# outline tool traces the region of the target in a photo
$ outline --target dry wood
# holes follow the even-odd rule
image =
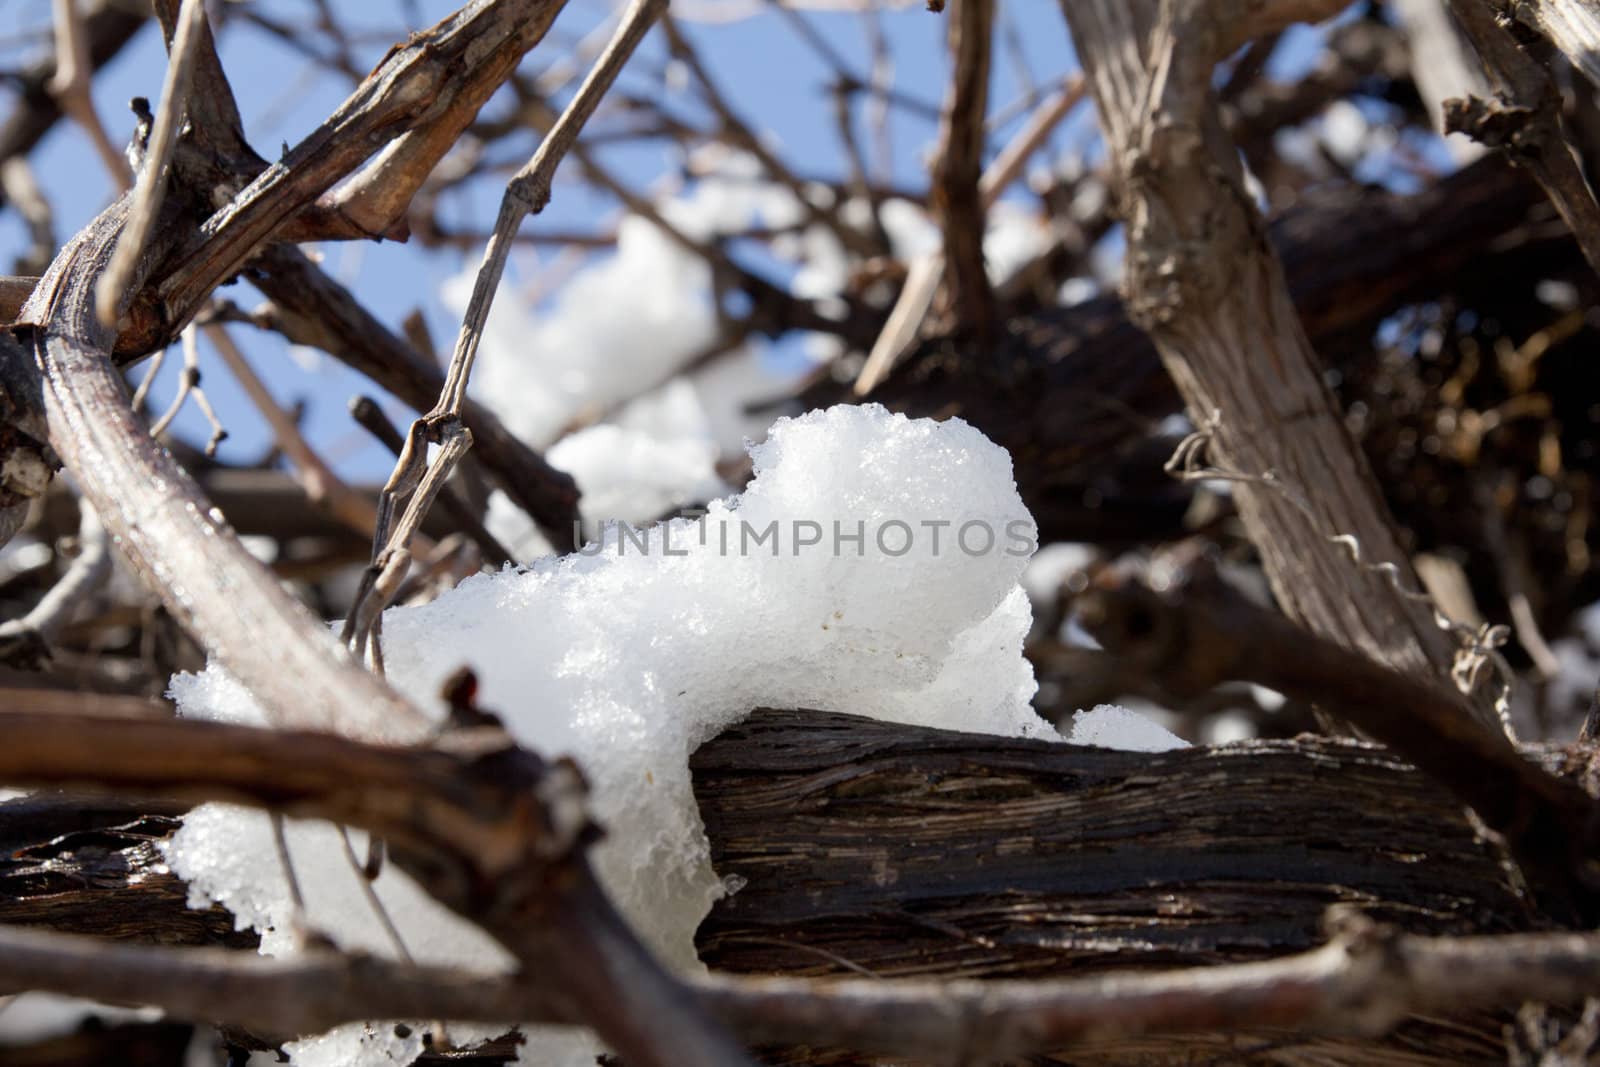
[[[1009,450],[1016,466],[1019,489],[1040,528],[1042,541],[1102,541],[1113,545],[1181,536],[1188,493],[1158,472],[1173,443],[1130,446],[1130,436],[1154,427],[1184,404],[1149,337],[1133,325],[1121,300],[1105,296],[1068,308],[1047,308],[1012,320],[1007,361],[937,338],[926,343],[872,393],[872,400],[917,416],[960,415]],[[1411,197],[1324,192],[1275,222],[1269,235],[1284,265],[1298,316],[1313,341],[1348,360],[1334,365],[1347,371],[1371,349],[1364,339],[1387,313],[1461,284],[1488,284],[1536,258],[1548,263],[1555,250],[1529,226],[1529,209],[1539,201],[1537,186],[1500,160],[1490,157]],[[846,390],[827,382],[804,397],[809,404],[831,403]],[[1091,488],[1101,497],[1095,507],[1084,502]],[[1582,264],[1574,248],[1561,257]]]
[[[1538,928],[1495,856],[1444,791],[1381,748],[1315,739],[1150,755],[980,737],[821,713],[765,711],[708,743],[695,758],[696,787],[720,871],[746,880],[701,929],[701,951],[721,969],[812,977],[867,970],[873,979],[848,983],[716,978],[695,984],[700,1001],[749,1039],[820,1048],[775,1054],[774,1062],[855,1062],[819,1047],[870,1049],[944,1063],[955,1049],[983,1058],[1069,1048],[1103,1063],[1183,1062],[1203,1048],[1246,1063],[1446,1064],[1499,1062],[1499,1017],[1479,1013],[1535,994],[1560,999],[1596,987],[1594,935],[1468,936]],[[291,962],[99,948],[97,968],[82,968],[89,945],[4,933],[7,965],[35,986],[112,996],[135,989],[187,1016],[235,1018],[277,1033],[316,1029],[350,1018],[420,1014],[427,981],[437,983],[437,1010],[463,1018],[567,1019],[568,1006],[548,991],[332,956]],[[106,739],[164,764],[122,780],[231,783],[251,794],[271,771],[282,784],[273,801],[304,811],[359,815],[357,782],[422,782],[418,797],[441,796],[429,783],[451,774],[451,757],[334,744],[285,779],[274,767],[278,748],[309,750],[297,737],[180,724],[149,735],[139,723]],[[144,873],[120,887],[114,877],[78,881],[54,914],[57,929],[82,929],[130,892],[147,892]],[[73,733],[42,746],[31,728],[1,774],[50,778],[85,763]],[[1346,920],[1326,947],[1321,917],[1333,904],[1360,910],[1366,924]],[[167,891],[171,918],[192,924],[176,885]],[[505,814],[474,803],[472,820]],[[1410,932],[1397,940],[1372,921]]]
[[[294,248],[279,247],[267,251],[258,261],[257,285],[272,299],[268,322],[291,340],[322,349],[362,373],[418,411],[426,411],[435,403],[446,382],[440,366],[419,356],[412,347],[358,303],[352,294]],[[530,515],[558,551],[575,549],[573,534],[579,494],[571,477],[556,469],[514,435],[495,414],[469,397],[462,407],[462,418],[473,439],[474,454],[513,500]]]
[[[1463,714],[1463,699],[1421,678],[1397,672],[1335,643],[1308,634],[1218,583],[1200,583],[1181,594],[1160,595],[1131,584],[1093,587],[1076,601],[1083,625],[1132,670],[1156,673],[1174,692],[1200,692],[1226,680],[1252,680],[1292,697],[1319,704],[1392,748],[1473,808],[1489,828],[1503,835],[1549,915],[1587,922],[1600,913],[1600,871],[1594,863],[1597,803],[1578,786],[1545,771],[1523,757],[1502,733]]]
[[[375,638],[380,614],[396,596],[409,565],[410,542],[432,504],[472,442],[471,431],[463,424],[466,390],[492,302],[502,277],[511,241],[524,218],[542,211],[548,202],[555,171],[641,41],[666,8],[666,0],[634,0],[573,99],[542,140],[532,158],[508,182],[494,230],[485,249],[441,392],[432,406],[413,423],[382,492],[373,537],[373,555],[340,637],[361,656],[373,635],[373,665],[382,673],[381,648]],[[432,460],[428,455],[429,446],[438,446]]]
[[[986,205],[980,191],[990,71],[991,38],[995,14],[994,0],[956,0],[949,27],[953,65],[949,96],[944,109],[930,199],[941,229],[944,259],[948,271],[952,306],[961,329],[971,331],[976,345],[988,344],[995,327],[996,308],[985,265],[982,243],[986,232]]]
[[[177,253],[175,268],[161,277],[156,290],[166,322],[182,323],[195,313],[216,285],[239,270],[285,220],[332,187],[390,141],[455,112],[458,100],[502,84],[520,58],[541,40],[563,4],[558,0],[517,0],[513,2],[474,1],[433,28],[392,49],[384,61],[326,121],[201,225],[198,235]]]
[[[1256,4],[1247,13],[1197,4],[1159,5],[1151,0],[1064,0],[1062,6],[1097,103],[1129,234],[1124,286],[1130,317],[1151,336],[1197,427],[1206,429],[1218,464],[1279,485],[1237,485],[1238,506],[1281,606],[1310,629],[1404,671],[1446,679],[1454,650],[1428,610],[1353,559],[1331,536],[1346,533],[1358,541],[1363,562],[1390,562],[1399,567],[1402,586],[1417,586],[1368,465],[1351,438],[1294,309],[1280,263],[1267,245],[1260,217],[1244,190],[1234,148],[1225,138],[1209,89],[1215,63],[1260,27],[1325,13],[1327,5]]]
[[[182,0],[158,107],[143,152],[129,210],[129,221],[96,288],[96,315],[103,327],[115,327],[128,294],[128,287],[158,216],[170,177],[170,168],[180,129],[185,124],[195,65],[205,18],[204,6],[199,0]]]
[[[947,253],[934,253],[919,258],[912,263],[896,302],[872,346],[852,389],[856,396],[866,396],[876,388],[913,341],[924,320],[944,275]],[[1006,144],[981,176],[979,214],[982,218],[1008,186],[1020,175],[1022,168],[1052,130],[1070,113],[1086,92],[1082,77],[1073,79],[1071,84],[1044,102],[1014,138]],[[981,230],[978,250],[981,259]]]
[[[417,736],[425,722],[409,704],[338,653],[324,627],[244,550],[221,514],[170,454],[153,443],[129,405],[127,389],[108,358],[112,338],[93,316],[93,290],[122,226],[126,200],[111,208],[64,248],[29,303],[26,317],[49,325],[34,332],[31,348],[39,366],[52,446],[78,478],[80,489],[97,510],[123,556],[209,654],[233,671],[278,720],[362,732],[372,736]]]
[[[1451,0],[1451,9],[1479,55],[1497,92],[1495,99],[1470,98],[1445,102],[1444,127],[1447,132],[1464,132],[1490,147],[1502,149],[1512,160],[1533,173],[1567,223],[1593,268],[1600,272],[1600,208],[1563,126],[1561,96],[1545,65],[1528,53],[1511,30],[1518,25],[1494,10],[1488,0]]]
[[[109,580],[112,568],[109,535],[91,505],[81,504],[78,537],[79,551],[67,571],[43,598],[24,617],[0,622],[0,661],[14,664],[35,665],[49,656],[49,646],[85,600]]]
[[[1386,580],[1349,561],[1328,535],[1355,532],[1366,559],[1405,565],[1372,486],[1321,385],[1306,339],[1363,337],[1403,300],[1422,297],[1450,315],[1452,279],[1524,262],[1565,285],[1570,243],[1519,231],[1529,196],[1489,168],[1454,177],[1410,203],[1361,195],[1287,222],[1288,290],[1208,97],[1215,61],[1253,38],[1343,6],[1330,0],[1088,0],[1068,15],[1101,107],[1130,225],[1132,320],[1149,331],[1220,462],[1268,483],[1243,508],[1286,602],[1342,646],[1309,642],[1253,615],[1200,614],[1177,629],[1121,627],[1126,668],[1195,685],[1239,673],[1346,712],[1423,769],[1372,747],[1316,741],[1142,757],[1015,743],[788,713],[762,715],[699,753],[696,781],[719,861],[748,882],[706,923],[701,945],[727,968],[787,973],[775,982],[720,976],[687,989],[659,973],[597,893],[580,854],[588,830],[571,778],[492,735],[447,731],[441,750],[404,751],[157,721],[83,722],[63,698],[18,697],[50,715],[0,720],[0,775],[248,801],[365,824],[391,837],[407,870],[509,945],[530,986],[327,955],[285,964],[138,944],[88,963],[101,946],[0,931],[0,980],[111,997],[144,993],[177,1012],[299,1032],[346,1019],[443,1014],[595,1021],[632,1063],[744,1062],[711,1015],[787,1063],[858,1062],[868,1051],[931,1060],[1047,1055],[1049,1061],[1454,1064],[1500,1060],[1505,1012],[1523,995],[1571,998],[1597,989],[1592,936],[1459,940],[1596,912],[1590,800],[1555,776],[1583,762],[1517,749],[1474,725],[1453,692],[1425,681],[1449,651],[1408,596],[1382,600]],[[477,123],[474,113],[510,70],[558,2],[481,0],[391,52],[330,124],[272,168],[249,147],[207,29],[174,52],[193,63],[190,126],[174,146],[167,207],[132,211],[152,235],[128,279],[132,305],[112,330],[93,322],[91,294],[101,276],[130,210],[116,205],[62,253],[15,333],[0,336],[0,453],[7,471],[0,523],[7,535],[62,455],[139,568],[283,720],[423,735],[427,727],[402,699],[326,648],[325,634],[218,525],[198,484],[138,434],[112,361],[168,341],[226,277],[249,270],[274,301],[250,321],[333,349],[401,385],[451,446],[498,431],[484,458],[561,545],[576,492],[463,394],[489,281],[448,375],[436,372],[284,241],[400,234],[411,198],[458,134],[474,142],[410,210],[428,216],[436,197],[493,166],[486,140],[528,124],[554,129],[539,157],[553,160],[577,126],[550,107],[552,77],[515,76],[513,115]],[[998,323],[977,354],[931,344],[882,394],[927,412],[968,414],[1014,450],[1027,501],[1054,534],[1098,508],[1108,472],[1156,471],[1174,386],[1115,300],[1030,315],[1085,267],[1114,220],[1089,202],[1102,179],[1059,177],[1040,195],[1053,220],[1054,248],[954,326]],[[213,940],[221,915],[180,912],[183,887],[153,868],[160,819],[108,827],[99,818],[0,861],[0,915],[145,941],[172,920],[177,944]],[[864,259],[884,238],[816,199],[806,221],[858,238],[842,322],[738,266],[729,240],[692,238],[601,166],[598,146],[643,137],[738,141],[749,130],[708,134],[638,96],[622,102],[644,117],[572,148],[590,178],[711,266],[717,298],[750,296],[749,316],[725,315],[722,345],[753,332],[819,328],[857,348],[884,334],[877,303],[901,268]],[[959,275],[983,274],[981,180],[988,27],[958,32],[940,175],[947,236],[961,240],[903,289],[913,333],[948,261],[956,304],[972,303]],[[1353,63],[1271,101],[1296,124],[1352,92],[1377,93],[1414,120],[1406,77],[1378,59]],[[1021,70],[1024,102],[987,119],[1039,109],[991,173],[1013,170],[1071,105]],[[888,109],[878,54],[870,88],[839,63],[835,93],[856,178],[830,187],[882,202],[851,132],[850,99],[866,91]],[[1502,371],[1525,378],[1562,326],[1511,319]],[[1182,530],[1183,487],[1160,486],[1130,529]],[[350,542],[294,514],[263,520],[328,542],[287,566],[327,567]],[[332,4],[316,4],[332,50],[312,62],[361,77]],[[1232,126],[1249,160],[1286,158],[1242,108]],[[1229,91],[1252,97],[1271,45],[1258,44],[1235,65]],[[1318,923],[1329,904],[1352,904],[1394,930],[1343,918],[1326,946]],[[1519,581],[1522,628],[1536,634],[1542,576]],[[1462,815],[1463,800],[1506,837],[1520,871]],[[809,180],[774,153],[758,158],[767,178],[793,188]],[[695,69],[721,122],[743,124],[704,69]],[[37,566],[6,583],[24,604],[43,591]],[[1570,553],[1587,545],[1581,492],[1566,529]],[[1272,197],[1304,193],[1305,181],[1259,171]],[[548,195],[548,168],[513,189],[510,199]],[[92,623],[97,640],[139,610],[125,605]],[[503,212],[485,278],[517,229]],[[1412,669],[1409,682],[1375,667],[1349,647]],[[163,678],[172,665],[146,652],[137,677]],[[182,0],[156,0],[172,40]],[[981,15],[987,0],[959,0],[952,23]],[[810,977],[849,971],[867,980],[819,987]],[[1117,537],[1102,511],[1091,528],[1102,546]],[[1518,242],[1551,254],[1517,259]]]
[[[435,899],[485,928],[513,954],[544,995],[563,1006],[563,1018],[581,1021],[632,1062],[663,1067],[683,1060],[720,1067],[748,1064],[747,1057],[640,944],[600,890],[584,854],[596,831],[588,817],[583,776],[568,759],[551,763],[517,747],[494,725],[457,731],[442,748],[379,748],[325,734],[261,730],[195,722],[18,714],[0,715],[0,781],[24,784],[77,784],[188,800],[223,799],[362,828],[386,840],[391,857]]]
[[[1485,4],[1506,19],[1514,18],[1531,25],[1544,34],[1567,59],[1593,83],[1600,87],[1600,11],[1592,0],[1534,0],[1530,2],[1506,3],[1502,0],[1484,0]]]

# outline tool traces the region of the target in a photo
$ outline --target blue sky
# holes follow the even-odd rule
[[[832,73],[782,18],[767,12],[741,21],[682,23],[714,76],[752,124],[770,134],[786,159],[803,175],[839,175],[845,169],[824,87]],[[247,132],[259,151],[271,158],[281,143],[294,143],[337,106],[352,86],[337,76],[317,75],[305,56],[253,26],[237,21],[222,34],[222,59],[239,94]],[[284,401],[308,400],[307,434],[346,475],[366,479],[379,478],[388,466],[386,454],[350,423],[344,407],[353,394],[373,387],[326,358],[309,374],[289,359],[284,343],[241,326],[234,334]],[[402,244],[325,245],[326,265],[391,326],[417,307],[425,312],[438,344],[448,350],[457,324],[438,299],[439,286],[477,253],[431,252]],[[992,95],[995,110],[1018,98],[1026,78],[1048,86],[1077,66],[1055,0],[1011,0],[1003,5]],[[88,221],[110,198],[113,188],[77,128],[63,122],[33,156],[37,175],[55,209],[58,241]],[[947,68],[943,19],[918,5],[880,13],[880,26],[893,61],[895,90],[935,105],[942,98]],[[161,43],[152,26],[141,34],[95,82],[96,104],[115,141],[131,134],[130,97],[157,96],[165,65]],[[376,63],[412,7],[429,23],[455,8],[445,0],[338,4],[363,64]],[[221,454],[234,462],[259,456],[268,440],[231,376],[205,351],[205,384],[231,435]],[[892,122],[893,180],[914,189],[925,185],[925,155],[935,136],[934,122],[897,111]],[[804,16],[856,72],[865,75],[871,63],[863,15],[852,12],[807,12]],[[615,207],[608,197],[587,195],[575,184],[561,182],[546,214],[524,225],[565,229],[594,226]],[[604,150],[607,163],[639,189],[680,163],[670,145],[658,142]],[[529,63],[541,66],[599,23],[611,7],[603,0],[573,0]],[[486,231],[494,216],[500,188],[485,179],[444,203],[444,218],[460,227]],[[0,13],[15,35],[47,24],[49,4],[0,0]],[[0,263],[9,264],[24,239],[14,212],[0,212]],[[302,19],[311,6],[304,0],[258,0],[257,9],[280,18]],[[198,413],[187,410],[178,422],[179,433],[198,441],[207,435]],[[535,147],[532,135],[503,142],[494,157],[509,159]],[[691,93],[670,94],[667,105],[685,116],[702,114]],[[166,368],[153,395],[158,406],[174,386],[175,367]],[[660,59],[666,52],[658,32],[646,45],[641,57]],[[249,306],[258,296],[242,285],[222,293]],[[534,264],[530,250],[513,263],[511,277]],[[395,404],[391,413],[403,420],[407,412]]]

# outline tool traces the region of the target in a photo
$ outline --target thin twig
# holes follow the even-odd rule
[[[183,0],[156,116],[134,188],[128,222],[119,239],[110,262],[96,287],[96,316],[107,329],[115,326],[132,280],[137,263],[157,219],[165,191],[172,154],[184,122],[197,51],[195,45],[205,18],[203,0]]]
[[[632,53],[667,6],[667,0],[634,0],[608,45],[565,110],[540,143],[532,158],[509,182],[481,264],[440,394],[433,408],[413,423],[395,467],[381,494],[373,560],[363,580],[343,635],[360,653],[379,613],[399,588],[408,563],[410,539],[437,494],[471,444],[471,435],[461,421],[468,380],[515,232],[525,217],[541,212],[549,200],[554,173]],[[397,524],[389,528],[399,500],[412,497]],[[432,465],[426,459],[429,444],[441,446]]]
[[[701,86],[702,94],[721,126],[721,135],[731,144],[749,153],[775,182],[788,190],[806,218],[828,230],[843,247],[859,254],[870,255],[877,251],[859,232],[844,224],[836,211],[825,211],[814,203],[803,182],[766,144],[759,133],[750,126],[732,106],[688,39],[668,15],[661,21],[672,55],[683,63]]]
[[[201,374],[198,362],[198,345],[195,325],[191,324],[183,332],[181,339],[184,362],[177,391],[167,409],[150,428],[150,435],[157,438],[166,431],[186,401],[192,396],[213,429],[205,448],[205,455],[213,456],[218,445],[229,435],[217,416],[200,384]],[[135,398],[135,408],[142,401],[150,380],[154,376],[153,371],[142,385]]]
[[[56,250],[53,211],[37,182],[31,166],[25,157],[13,157],[0,162],[0,190],[16,209],[26,224],[31,245],[18,259],[15,269],[24,274],[37,274],[46,269]],[[0,324],[9,323],[23,301],[0,300]]]
[[[377,523],[378,509],[368,496],[357,492],[336,475],[303,437],[290,414],[283,410],[225,328],[217,323],[208,323],[201,328],[270,428],[277,447],[295,468],[297,480],[304,488],[308,497],[352,530],[365,537],[370,537]]]
[[[78,534],[78,554],[59,581],[23,617],[0,623],[0,660],[10,663],[21,661],[23,665],[35,665],[49,653],[49,646],[85,600],[106,583],[111,573],[110,537],[88,500],[79,500],[80,522]]]
[[[503,273],[512,235],[527,215],[540,213],[548,202],[554,172],[632,53],[667,5],[666,0],[634,0],[613,38],[564,112],[541,142],[532,159],[511,179],[475,282],[474,289],[452,359],[444,390],[432,414],[439,417],[459,417],[467,383],[493,297]]]
[[[133,181],[127,160],[113,144],[98,116],[90,90],[93,66],[90,60],[87,34],[83,17],[78,8],[79,0],[54,0],[53,7],[56,47],[56,69],[48,87],[63,111],[85,130],[96,153],[119,189],[126,189]]]
[[[451,521],[474,541],[486,561],[495,566],[515,558],[484,525],[480,513],[458,490],[458,486],[446,485],[439,498],[439,503]],[[349,409],[352,419],[387,448],[397,459],[404,450],[405,438],[389,419],[376,400],[367,396],[357,396],[350,401]]]
[[[926,316],[944,274],[945,261],[942,253],[932,253],[913,262],[895,305],[852,386],[856,396],[867,396],[884,378],[913,341]],[[1003,148],[982,175],[979,186],[984,211],[989,210],[1007,187],[1021,174],[1023,166],[1078,103],[1087,89],[1080,76],[1040,105],[1031,118]]]
[[[149,393],[164,364],[168,348],[164,346],[157,350],[149,362],[131,400],[131,408],[136,412],[142,412]]]

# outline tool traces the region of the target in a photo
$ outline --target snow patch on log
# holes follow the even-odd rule
[[[608,832],[593,856],[605,886],[648,943],[679,969],[698,969],[693,932],[726,888],[712,869],[687,764],[695,747],[760,706],[827,708],[923,725],[1010,736],[1061,738],[1029,705],[1035,680],[1021,649],[1031,621],[1027,597],[1018,582],[1037,536],[1004,451],[962,420],[911,420],[871,405],[839,407],[779,421],[752,454],[755,476],[744,494],[714,503],[700,521],[679,519],[642,531],[616,524],[578,554],[470,579],[429,605],[389,611],[384,624],[385,655],[392,684],[443,715],[433,696],[448,675],[466,663],[478,673],[482,706],[499,712],[518,741],[549,756],[573,754],[592,781],[594,811]],[[168,851],[172,865],[191,884],[194,903],[221,902],[262,933],[264,953],[295,952],[289,896],[264,815],[212,804],[191,815]],[[292,824],[288,840],[312,926],[348,948],[393,955],[331,825]],[[390,864],[375,885],[418,960],[504,971],[510,960],[488,937],[434,904]],[[176,676],[171,689],[184,715],[264,724],[260,709],[238,683],[214,665],[201,674]],[[416,1043],[367,1040],[353,1032],[295,1047],[296,1065],[407,1062]],[[1150,731],[1098,710],[1093,743],[1149,748]],[[538,1034],[538,1062],[584,1062],[594,1049]]]

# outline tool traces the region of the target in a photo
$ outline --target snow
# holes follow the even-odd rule
[[[714,468],[720,451],[714,429],[695,389],[681,377],[627,406],[614,421],[585,428],[562,439],[545,454],[550,463],[572,475],[579,488],[586,533],[591,534],[605,521],[649,523],[684,505],[700,504],[727,494],[728,489]],[[492,494],[487,526],[518,560],[527,561],[550,553],[553,549],[528,516],[499,491]]]
[[[507,283],[492,304],[474,373],[473,392],[527,442],[541,448],[553,443],[575,422],[600,416],[672,378],[719,338],[710,269],[703,257],[682,246],[649,219],[625,213],[618,222],[615,252],[590,261],[566,280],[545,307],[530,308]],[[728,153],[684,195],[659,198],[655,206],[664,218],[693,241],[758,226],[783,227],[796,221],[801,207],[786,189],[755,180],[760,166],[744,154]],[[701,390],[701,402],[716,409],[713,420],[720,424],[736,418],[735,409],[752,395]],[[464,311],[476,275],[476,262],[444,285],[443,300],[456,311]],[[784,378],[761,372],[747,386],[760,398],[779,389]],[[759,356],[752,348],[730,353],[725,359],[755,365]]]
[[[1188,747],[1188,743],[1147,718],[1133,711],[1114,705],[1100,705],[1092,710],[1076,712],[1068,741],[1073,744],[1140,752],[1161,752]]]
[[[10,997],[0,997],[0,1047],[29,1045],[77,1032],[88,1020],[94,1019],[109,1024],[155,1021],[161,1018],[161,1012],[151,1009],[130,1009],[102,1004],[92,1001],[47,993],[29,992]]]
[[[833,709],[896,721],[1009,736],[1061,739],[1029,706],[1035,680],[1021,650],[1032,616],[1019,580],[1034,546],[1035,528],[1015,488],[1009,456],[966,422],[910,420],[874,406],[840,407],[779,421],[751,453],[756,474],[743,495],[712,503],[704,519],[676,519],[642,531],[614,526],[578,554],[470,579],[431,604],[388,612],[384,629],[389,678],[406,694],[431,697],[448,674],[467,662],[478,672],[482,705],[498,711],[519,742],[547,754],[574,754],[592,782],[594,812],[609,831],[593,854],[604,885],[641,934],[673,967],[699,970],[692,933],[725,887],[711,867],[687,768],[693,748],[760,705]],[[286,888],[263,816],[214,804],[192,814],[169,848],[170,863],[190,883],[194,903],[221,900],[243,923],[264,930],[263,952],[297,952]],[[301,822],[290,826],[290,849],[307,898],[306,922],[345,947],[395,955],[368,908],[333,827]],[[417,958],[492,972],[508,967],[506,955],[483,934],[444,912],[390,865],[375,884]],[[416,1047],[380,1027],[300,1043],[291,1051],[299,1067],[408,1062]],[[259,707],[216,666],[174,679],[171,690],[184,715],[262,723]],[[1102,707],[1074,728],[1075,741],[1154,750],[1181,742],[1130,714]],[[540,1030],[529,1039],[535,1063],[588,1063],[595,1052],[589,1038]]]

